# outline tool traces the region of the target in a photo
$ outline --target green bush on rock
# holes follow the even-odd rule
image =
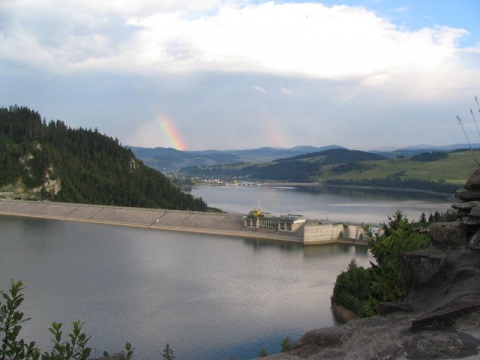
[[[428,234],[418,231],[419,223],[410,222],[400,210],[387,219],[389,219],[388,224],[383,224],[383,234],[373,233],[372,227],[366,226],[366,235],[370,252],[376,260],[376,263],[371,263],[371,267],[367,269],[358,266],[354,260],[351,261],[346,271],[341,273],[337,278],[333,292],[332,303],[340,305],[362,317],[368,317],[376,314],[379,302],[395,301],[403,297],[403,290],[401,286],[399,257],[404,253],[414,251],[428,247],[431,243]]]
[[[352,311],[360,317],[367,317],[375,314],[373,309],[375,308],[376,304],[371,297],[370,287],[372,282],[371,269],[366,269],[357,265],[356,261],[352,259],[346,271],[342,272],[337,278],[334,289],[332,298],[332,302]]]

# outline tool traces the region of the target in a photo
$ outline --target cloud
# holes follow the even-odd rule
[[[105,2],[80,0],[58,3],[45,0],[19,0],[5,2],[0,7],[2,18],[10,18],[3,26],[0,56],[34,65],[32,59],[33,53],[38,67],[46,67],[52,70],[76,71],[87,68],[118,69],[124,71],[165,72],[192,71],[252,71],[332,79],[359,76],[370,76],[381,72],[396,73],[413,68],[425,68],[443,66],[458,56],[457,42],[468,33],[464,30],[445,27],[427,28],[408,32],[372,12],[360,7],[338,6],[328,7],[318,3],[267,3],[255,4],[215,1],[172,1],[159,2],[150,0]]]
[[[294,90],[289,88],[281,87],[279,89],[282,94],[287,95],[293,95],[297,92]]]
[[[48,119],[63,119],[73,126],[95,127],[129,145],[162,146],[169,143],[158,122],[157,114],[168,114],[175,122],[175,127],[188,149],[244,148],[262,146],[328,145],[334,142],[349,147],[365,147],[380,141],[392,145],[403,142],[414,143],[461,142],[463,134],[457,129],[454,116],[471,107],[470,100],[479,91],[480,65],[480,46],[462,47],[462,40],[468,36],[467,29],[444,26],[433,26],[410,30],[364,7],[328,6],[314,2],[256,2],[245,0],[118,0],[106,1],[2,0],[0,5],[0,103],[5,106],[17,103],[33,107]],[[403,15],[398,11],[395,20]]]
[[[263,87],[256,85],[252,87],[254,88],[253,89],[257,92],[259,92],[263,94],[268,94],[268,93],[267,89],[266,91]]]
[[[394,8],[393,11],[400,13],[405,13],[411,10],[410,9],[409,7],[396,7],[398,8]]]

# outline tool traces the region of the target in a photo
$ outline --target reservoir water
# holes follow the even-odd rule
[[[423,211],[427,216],[436,211],[444,212],[451,209],[451,205],[454,200],[445,196],[434,196],[417,192],[412,192],[385,190],[370,190],[335,187],[315,187],[302,186],[298,187],[288,186],[275,187],[265,186],[198,186],[191,189],[192,195],[203,198],[210,207],[216,207],[228,212],[244,214],[260,206],[261,210],[279,215],[288,214],[301,214],[310,219],[327,219],[335,221],[365,223],[373,226],[383,222],[387,222],[387,217],[400,209],[410,220],[419,219]]]
[[[330,245],[306,247],[296,244],[101,225],[0,216],[0,289],[7,290],[10,279],[24,281],[26,299],[22,308],[29,320],[24,326],[24,335],[45,350],[50,344],[50,335],[47,329],[53,321],[65,323],[65,334],[70,328],[70,321],[80,320],[85,322],[84,330],[92,336],[90,345],[100,351],[114,352],[122,349],[125,342],[130,341],[136,348],[135,359],[159,359],[167,341],[173,349],[177,359],[253,359],[263,347],[270,353],[279,352],[281,340],[288,335],[294,341],[310,329],[335,325],[336,321],[330,309],[330,298],[336,277],[354,257],[360,265],[367,266],[370,256],[365,248],[348,245]],[[398,199],[356,200],[353,195],[329,194],[327,199],[316,194],[290,189],[202,188],[193,189],[194,194],[203,197],[210,205],[234,212],[245,212],[256,206],[260,200],[266,210],[277,213],[298,212],[320,218],[349,218],[358,222],[366,217],[384,222],[388,202],[392,208],[403,202]],[[450,201],[416,199],[407,201],[412,211],[449,209]],[[335,213],[328,213],[328,208],[343,210]],[[359,212],[346,213],[344,209],[354,209]]]

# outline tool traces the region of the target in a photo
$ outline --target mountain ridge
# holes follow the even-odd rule
[[[265,162],[333,149],[348,149],[342,146],[333,144],[320,147],[306,145],[289,148],[269,147],[263,147],[247,149],[213,150],[184,151],[171,148],[158,147],[152,148],[128,146],[137,157],[147,165],[158,170],[166,172],[178,172],[183,168],[198,166],[222,165],[238,163],[260,163]],[[364,150],[364,152],[373,153],[391,159],[403,156],[411,156],[426,152],[436,152],[440,151],[445,152],[462,149],[470,149],[470,144],[452,144],[439,146],[429,145],[412,145],[404,147],[387,149],[383,148]],[[472,144],[472,148],[480,148],[480,144]],[[349,149],[348,150],[360,151],[361,150]]]

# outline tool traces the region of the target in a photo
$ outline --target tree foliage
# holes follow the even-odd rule
[[[376,262],[371,262],[371,267],[367,269],[358,266],[354,260],[349,264],[347,271],[341,273],[337,278],[333,293],[332,302],[340,305],[354,312],[359,316],[366,317],[376,314],[377,305],[381,302],[388,302],[397,300],[403,297],[404,293],[401,284],[401,278],[399,258],[403,253],[410,252],[425,248],[430,245],[429,235],[423,231],[419,231],[425,223],[410,222],[401,211],[397,211],[393,215],[388,217],[389,222],[382,225],[383,233],[374,233],[370,227],[366,227],[369,249]]]
[[[334,173],[340,174],[341,173],[345,173],[353,171],[361,172],[367,170],[371,169],[375,166],[373,165],[368,165],[364,163],[358,162],[349,162],[349,163],[337,165],[334,165],[331,170]]]
[[[53,322],[49,330],[53,337],[53,344],[51,350],[42,352],[36,345],[35,342],[28,342],[21,337],[21,333],[22,325],[30,319],[24,317],[24,313],[20,311],[20,307],[24,300],[22,290],[24,289],[22,281],[12,282],[8,292],[0,291],[0,295],[4,302],[0,301],[0,333],[2,344],[0,350],[0,360],[86,360],[91,359],[92,349],[86,345],[90,339],[82,330],[83,323],[77,321],[72,323],[73,329],[64,340],[62,333],[62,324]],[[127,360],[133,359],[133,349],[128,342],[123,353]]]
[[[412,156],[411,159],[412,161],[423,162],[431,162],[439,160],[448,158],[448,153],[444,152],[425,152],[423,153],[417,154]]]
[[[40,198],[55,201],[110,205],[204,211],[208,208],[203,200],[184,193],[162,174],[148,167],[136,158],[130,149],[122,146],[118,140],[99,133],[97,129],[72,129],[60,120],[47,122],[36,112],[26,107],[11,106],[10,108],[0,108],[0,187],[15,184],[19,181],[29,189],[39,187]],[[58,182],[60,190],[49,187],[52,182]]]
[[[278,159],[269,163],[255,164],[238,164],[203,166],[195,166],[182,169],[182,171],[191,176],[214,177],[230,177],[243,178],[251,180],[269,180],[295,182],[308,182],[313,181],[319,177],[322,173],[322,167],[325,165],[334,164],[355,163],[358,168],[360,161],[375,160],[381,160],[386,158],[375,154],[361,151],[343,149],[332,149],[324,151],[311,153],[283,159]],[[340,167],[340,171],[344,167]]]
[[[374,309],[376,304],[372,298],[371,300],[371,291],[370,291],[372,280],[371,269],[366,269],[357,265],[356,261],[352,259],[347,268],[347,270],[338,275],[336,281],[333,292],[332,301],[352,311],[360,317],[366,317],[374,315]]]
[[[401,211],[397,211],[396,213],[389,217],[389,222],[383,226],[384,234],[380,235],[372,233],[371,229],[368,229],[368,246],[377,263],[372,265],[372,292],[375,299],[380,302],[384,302],[393,301],[399,299],[404,295],[401,285],[401,278],[399,259],[403,253],[410,252],[425,248],[430,245],[430,239],[428,234],[417,232],[418,223],[410,222],[407,218]]]
[[[289,336],[288,336],[283,339],[282,338],[281,345],[281,352],[287,352],[293,349],[293,345],[291,340]]]
[[[0,360],[13,359],[40,359],[40,353],[34,342],[27,343],[24,339],[18,338],[22,328],[22,324],[29,319],[24,318],[24,313],[18,310],[24,299],[22,294],[23,286],[22,282],[12,282],[9,293],[0,292],[4,302],[0,301],[0,332],[2,339],[2,343],[0,351]]]
[[[0,335],[1,339],[0,356],[0,360],[89,360],[95,351],[87,345],[91,337],[84,333],[82,329],[84,324],[79,321],[72,322],[72,330],[64,340],[61,323],[53,322],[49,330],[53,336],[51,349],[43,352],[36,346],[35,342],[31,342],[27,343],[21,336],[22,325],[30,318],[24,318],[24,313],[20,311],[20,307],[24,300],[23,292],[24,288],[21,281],[11,281],[11,286],[8,292],[0,291]],[[134,355],[135,348],[127,341],[124,351],[121,351],[126,360],[132,360]],[[173,349],[167,344],[162,354],[163,359],[170,360],[175,360]],[[103,352],[104,356],[109,356],[108,352]]]

